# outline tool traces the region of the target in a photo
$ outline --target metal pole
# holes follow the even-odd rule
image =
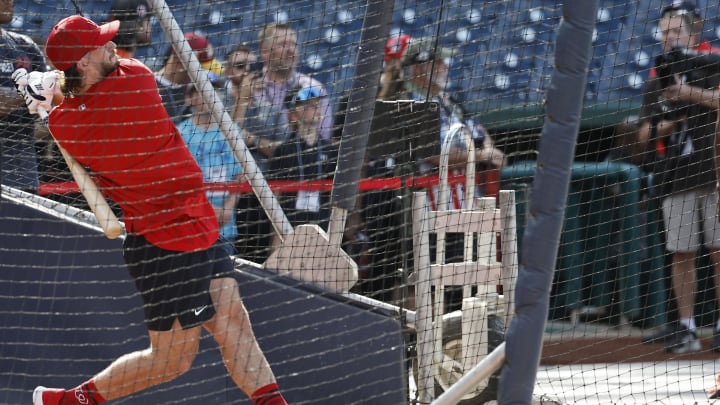
[[[331,246],[339,246],[342,240],[347,212],[354,209],[362,166],[364,162],[368,137],[373,117],[380,76],[382,69],[385,42],[389,35],[394,1],[372,0],[367,5],[352,84],[349,94],[346,116],[341,138],[336,171],[331,196],[332,211],[328,231]]]
[[[198,60],[184,36],[183,32],[174,17],[170,9],[164,0],[148,0],[155,13],[163,30],[171,41],[173,48],[185,67],[191,79],[195,84],[205,103],[210,109],[213,117],[234,153],[235,157],[243,168],[244,174],[279,236],[284,240],[285,236],[293,233],[293,228],[262,174],[232,119],[229,115],[206,75],[200,74],[202,68]]]
[[[469,371],[465,375],[431,403],[431,405],[453,405],[459,403],[464,395],[468,392],[472,391],[482,380],[489,378],[497,370],[501,368],[505,359],[505,344],[504,342],[499,345],[486,357]]]
[[[563,3],[563,18],[556,38],[554,71],[546,96],[546,117],[540,139],[537,168],[532,187],[529,218],[523,237],[521,260],[515,292],[515,315],[506,334],[507,360],[501,374],[498,399],[499,404],[531,404],[542,347],[543,335],[548,314],[550,294],[566,204],[587,76],[587,70],[592,50],[592,36],[598,4],[598,0],[580,0]]]

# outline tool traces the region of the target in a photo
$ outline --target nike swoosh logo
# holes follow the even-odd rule
[[[208,306],[206,305],[201,307],[200,307],[193,310],[195,316],[199,316]]]

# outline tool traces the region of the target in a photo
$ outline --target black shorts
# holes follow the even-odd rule
[[[211,319],[215,313],[209,290],[211,279],[231,276],[234,266],[226,250],[216,243],[206,250],[193,252],[181,252],[165,250],[151,244],[142,236],[128,235],[123,245],[123,255],[130,274],[143,299],[145,322],[149,330],[158,331],[168,331],[177,317],[184,330],[200,325]]]

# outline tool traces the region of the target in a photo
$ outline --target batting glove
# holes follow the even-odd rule
[[[52,101],[58,77],[56,72],[53,71],[49,72],[32,72],[27,75],[27,84],[22,94],[24,98],[30,114],[38,114],[44,118],[52,107]],[[22,86],[22,77],[19,82]]]
[[[25,68],[17,68],[11,76],[14,82],[16,89],[20,95],[24,98],[26,105],[28,109],[31,114],[39,114],[38,106],[41,100],[37,100],[31,96],[28,92],[28,80],[30,75]]]

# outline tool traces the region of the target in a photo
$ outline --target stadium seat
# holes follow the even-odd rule
[[[655,43],[659,41],[659,37],[656,36],[656,30],[660,15],[661,10],[666,6],[666,2],[661,0],[638,0],[637,7],[635,14],[629,14],[627,19],[628,25],[632,30],[632,38],[640,38],[646,43]]]
[[[482,21],[482,18],[477,14],[471,14],[469,18],[467,14],[449,14],[442,22],[440,26],[441,37],[441,41],[444,45],[458,47],[466,44],[487,41],[487,38],[491,36],[493,27],[491,22],[487,21]]]
[[[707,18],[705,20],[701,38],[708,41],[714,46],[720,46],[720,14],[715,14],[713,17]],[[715,13],[720,13],[720,10],[715,9]]]
[[[554,38],[559,18],[556,17],[552,8],[544,7],[535,7],[519,15],[519,19],[516,23],[518,31],[518,35],[516,39],[521,43],[538,43],[536,42],[546,43],[551,42]]]
[[[598,100],[607,102],[630,101],[640,103],[642,98],[642,89],[644,80],[647,78],[647,70],[638,70],[633,64],[628,61],[628,56],[624,56],[621,52],[617,58],[606,57],[599,81],[598,94]]]
[[[299,56],[298,69],[309,74],[326,74],[338,68],[338,55],[333,53],[331,47],[322,43],[311,45],[305,45],[301,47]]]
[[[599,7],[597,12],[594,36],[593,41],[595,45],[600,45],[610,43],[617,43],[624,15],[620,14],[622,9],[618,9],[609,4],[605,4],[604,7]]]
[[[494,108],[500,105],[511,105],[520,104],[528,102],[528,84],[530,80],[530,76],[529,72],[515,71],[508,71],[500,67],[484,68],[481,74],[476,70],[482,87],[480,89],[483,93],[487,93],[489,96],[488,102],[495,105],[489,108]]]
[[[317,28],[321,26],[326,22],[330,22],[330,17],[325,15],[321,10],[316,10],[313,2],[306,0],[293,0],[295,1],[282,3],[278,8],[279,11],[287,12],[289,20],[288,21],[295,28],[299,31],[306,29]]]
[[[437,13],[430,16],[422,15],[420,1],[405,1],[403,2],[396,2],[392,18],[393,26],[398,27],[402,32],[410,35],[416,38],[435,34],[431,27],[432,27],[433,20],[437,18]]]
[[[42,42],[46,38],[52,26],[60,17],[50,17],[47,15],[49,10],[46,6],[39,4],[35,1],[31,0],[16,0],[14,4],[14,19],[6,28],[14,31],[23,33],[35,39],[42,39]]]

